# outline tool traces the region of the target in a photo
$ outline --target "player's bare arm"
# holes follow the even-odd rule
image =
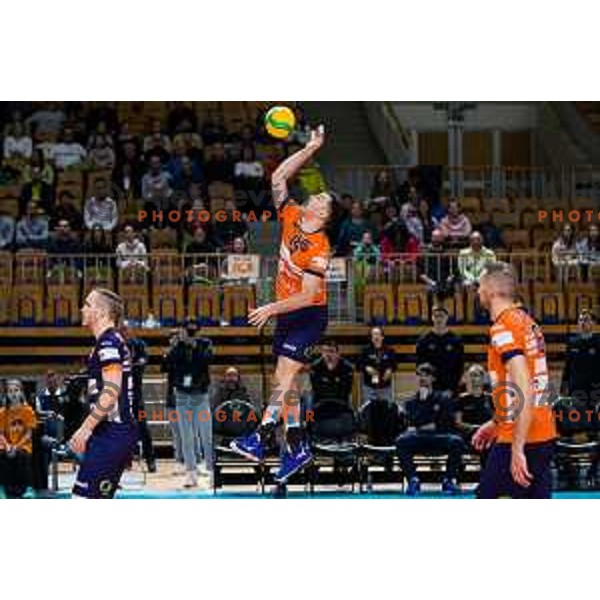
[[[518,411],[515,418],[512,447],[511,466],[511,473],[514,479],[519,485],[526,487],[530,485],[532,477],[529,471],[525,454],[524,449],[531,422],[532,393],[531,381],[526,359],[524,355],[518,355],[511,358],[507,364],[507,370],[511,381],[514,382],[523,395],[522,409]]]
[[[321,281],[320,277],[304,272],[302,291],[284,300],[274,302],[252,310],[249,314],[249,323],[259,328],[263,327],[271,317],[281,314],[290,312],[314,305],[315,297],[318,297]]]
[[[98,423],[103,420],[114,411],[122,384],[122,366],[114,364],[102,369],[103,383],[103,388],[96,403],[94,404],[90,413],[79,428],[72,437],[69,443],[73,451],[77,453],[84,453],[88,441]]]
[[[310,138],[305,147],[295,153],[289,157],[279,165],[272,175],[272,193],[273,199],[276,209],[279,209],[288,194],[287,181],[298,173],[303,166],[310,161],[323,144],[325,139],[324,126],[320,125],[316,129],[311,131]]]
[[[490,447],[497,437],[497,423],[492,419],[479,427],[473,437],[472,442],[473,447],[478,451],[482,451]]]

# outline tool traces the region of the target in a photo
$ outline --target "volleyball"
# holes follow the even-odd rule
[[[294,113],[290,108],[283,106],[274,106],[266,113],[265,120],[265,127],[268,133],[273,137],[279,139],[285,139],[290,136],[296,124],[296,118]]]

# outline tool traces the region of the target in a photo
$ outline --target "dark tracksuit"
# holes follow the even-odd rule
[[[341,357],[334,369],[330,370],[323,358],[319,358],[311,364],[310,377],[311,385],[313,393],[313,405],[325,400],[333,400],[341,402],[349,406],[353,382],[353,364]]]
[[[466,448],[461,436],[452,433],[453,415],[454,406],[451,396],[436,390],[430,392],[425,399],[421,400],[418,392],[414,399],[408,401],[405,406],[409,426],[417,428],[415,432],[407,432],[400,435],[396,441],[397,453],[403,471],[408,479],[413,479],[417,475],[414,459],[415,454],[448,454],[446,469],[446,479],[456,479],[462,462],[462,456]],[[434,429],[422,429],[433,424]]]
[[[435,370],[434,389],[456,392],[463,374],[464,366],[464,347],[462,339],[449,330],[441,336],[431,331],[419,337],[416,346],[417,366],[426,363],[431,364]]]

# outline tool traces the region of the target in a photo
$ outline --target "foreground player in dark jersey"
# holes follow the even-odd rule
[[[117,489],[122,473],[130,463],[138,440],[138,426],[135,416],[134,395],[130,354],[126,341],[118,330],[123,313],[123,303],[119,296],[109,290],[97,288],[87,296],[82,309],[82,324],[90,328],[96,339],[96,344],[88,359],[89,382],[88,387],[91,403],[90,413],[70,441],[70,446],[75,453],[84,455],[72,492],[74,497],[93,498],[113,498]]]

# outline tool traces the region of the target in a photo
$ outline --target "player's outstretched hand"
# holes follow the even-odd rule
[[[251,310],[248,317],[249,323],[259,328],[259,329],[263,327],[274,314],[271,304],[267,304],[267,305]]]
[[[527,460],[523,451],[517,451],[513,450],[511,456],[511,473],[513,478],[517,484],[523,487],[528,487],[530,484],[533,478],[528,469]]]
[[[313,151],[317,151],[323,145],[325,138],[325,130],[323,125],[319,125],[316,129],[312,130],[311,129],[310,138],[306,145],[307,148]]]
[[[480,452],[490,447],[496,436],[496,425],[493,420],[481,425],[472,438],[472,444],[475,449]]]
[[[69,445],[73,452],[77,454],[81,454],[85,453],[87,442],[91,434],[90,430],[80,427],[74,434],[70,440]]]

